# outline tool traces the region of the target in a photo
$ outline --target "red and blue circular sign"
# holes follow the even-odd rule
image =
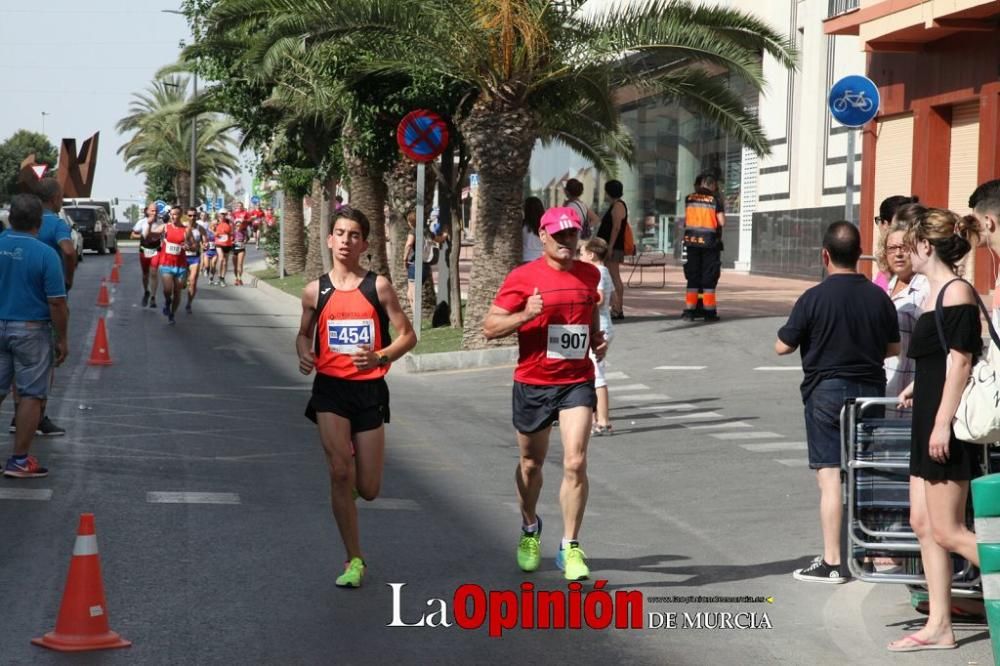
[[[449,136],[447,124],[440,116],[428,110],[420,109],[407,114],[400,123],[397,130],[397,141],[403,153],[415,161],[420,162],[430,162],[437,158],[447,147]]]

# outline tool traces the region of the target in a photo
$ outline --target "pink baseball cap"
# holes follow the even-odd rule
[[[552,234],[565,230],[572,229],[580,230],[582,227],[577,211],[573,208],[567,207],[554,207],[547,210],[543,215],[540,222],[540,228],[544,229],[547,233]]]

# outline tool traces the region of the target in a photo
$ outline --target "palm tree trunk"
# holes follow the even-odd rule
[[[343,131],[344,137],[344,161],[350,184],[349,190],[351,207],[361,211],[370,221],[369,245],[368,256],[362,258],[362,265],[366,265],[368,269],[384,276],[389,276],[389,266],[386,253],[386,230],[385,219],[386,187],[382,172],[370,166],[363,157],[354,153],[350,148],[355,130],[350,124],[346,124]]]
[[[176,200],[168,203],[182,205],[182,202],[186,201],[189,195],[190,187],[190,172],[186,171],[178,171],[174,179],[175,199]]]
[[[415,164],[407,158],[401,158],[385,176],[389,214],[387,232],[390,242],[391,253],[389,257],[390,279],[407,316],[412,316],[410,305],[406,299],[407,279],[403,253],[408,227],[405,218],[408,211],[412,209],[415,198]]]
[[[305,275],[308,280],[317,279],[324,271],[321,251],[324,244],[321,240],[320,219],[324,205],[323,196],[323,182],[317,178],[312,180],[311,196],[312,204],[310,222],[305,231],[308,239],[305,269]]]
[[[305,234],[302,197],[302,193],[291,189],[285,189],[284,194],[284,208],[281,223],[285,225],[285,268],[287,273],[292,274],[302,273],[305,269],[306,261]]]
[[[472,168],[479,176],[475,257],[471,272],[465,316],[463,348],[474,349],[494,345],[511,344],[510,340],[489,343],[482,334],[483,321],[506,275],[521,261],[521,223],[523,214],[524,180],[528,172],[531,154],[538,134],[538,120],[527,110],[489,104],[479,99],[459,125],[470,150]]]
[[[324,184],[322,191],[323,199],[319,222],[320,252],[322,260],[323,273],[328,273],[332,267],[332,256],[327,241],[331,232],[331,203],[339,180],[335,178],[330,178]]]

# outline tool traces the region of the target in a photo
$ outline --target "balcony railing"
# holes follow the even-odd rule
[[[828,18],[832,18],[851,11],[858,9],[860,0],[829,0],[828,11]]]

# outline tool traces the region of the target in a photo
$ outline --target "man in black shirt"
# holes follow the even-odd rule
[[[840,412],[846,399],[854,397],[880,397],[884,395],[886,379],[883,367],[884,358],[899,354],[900,338],[896,310],[885,292],[855,270],[861,254],[860,232],[852,223],[836,222],[828,227],[823,239],[822,260],[829,275],[823,282],[807,290],[796,302],[787,322],[778,332],[775,350],[781,356],[800,349],[804,374],[801,391],[805,409],[805,420],[810,468],[815,470],[820,491],[820,515],[823,538],[823,554],[806,567],[792,573],[796,579],[809,582],[838,583],[846,582],[840,571],[840,537],[842,518],[840,475],[841,467]]]

